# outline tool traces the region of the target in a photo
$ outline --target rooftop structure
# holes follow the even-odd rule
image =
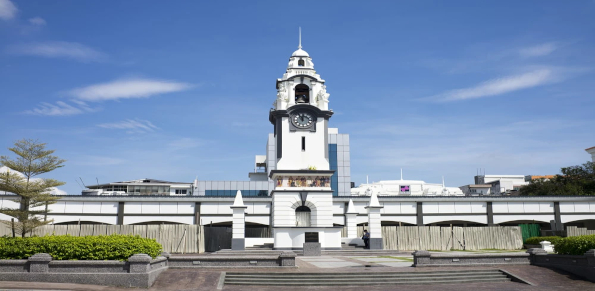
[[[592,161],[595,162],[595,147],[591,147],[584,150],[586,151],[590,154],[591,154]]]

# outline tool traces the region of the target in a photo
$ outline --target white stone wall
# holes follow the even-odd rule
[[[282,157],[278,161],[276,167],[279,170],[298,170],[307,169],[312,166],[319,170],[329,170],[329,163],[325,156],[326,147],[324,129],[327,122],[324,118],[318,118],[316,124],[317,132],[303,131],[290,131],[290,127],[288,117],[282,117]],[[302,137],[305,137],[306,144],[305,151],[302,151]]]
[[[295,214],[295,209],[302,204],[300,196],[298,192],[276,192],[273,197],[274,208],[273,221],[273,226],[278,227],[293,227],[296,225]],[[333,210],[332,197],[330,193],[314,193],[310,192],[306,200],[306,204],[311,210],[311,226],[316,227],[329,227],[333,226]]]

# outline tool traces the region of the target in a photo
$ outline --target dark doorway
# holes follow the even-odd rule
[[[204,228],[205,250],[207,252],[214,252],[218,251],[222,249],[231,249],[232,233],[232,228],[225,226],[210,226],[206,225]]]

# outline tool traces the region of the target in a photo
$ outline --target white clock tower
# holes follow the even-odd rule
[[[283,77],[277,80],[277,97],[273,105],[269,118],[274,127],[276,137],[277,157],[277,170],[312,169],[329,170],[328,153],[328,121],[334,112],[328,110],[329,95],[326,91],[325,82],[315,70],[312,59],[306,51],[302,50],[300,34],[300,43],[297,50],[290,57],[287,69]]]
[[[341,249],[341,227],[333,227],[331,177],[335,171],[329,168],[328,122],[333,113],[328,108],[329,95],[326,91],[325,82],[315,70],[312,60],[308,53],[301,48],[301,32],[298,49],[291,55],[286,72],[276,83],[277,97],[268,117],[274,128],[277,168],[269,173],[276,186],[271,193],[273,197],[272,225],[274,232],[274,249],[302,249],[304,243],[313,243],[324,249]]]

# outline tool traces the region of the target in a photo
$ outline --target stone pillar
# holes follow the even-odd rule
[[[347,238],[359,238],[358,234],[357,233],[357,216],[358,214],[355,209],[352,199],[350,199],[347,208],[347,210],[345,214],[345,223],[347,230]]]
[[[423,250],[418,250],[412,253],[414,261],[413,267],[417,267],[421,265],[429,265],[430,263],[430,257],[431,255],[429,251]]]
[[[370,239],[369,243],[370,249],[383,249],[383,245],[381,229],[381,216],[380,212],[383,207],[379,203],[377,196],[374,191],[371,195],[369,205],[365,207],[368,212],[368,231],[370,234]]]
[[[416,222],[417,226],[422,226],[424,225],[423,220],[423,206],[422,202],[417,202],[416,205]]]
[[[117,215],[117,225],[123,225],[124,223],[124,203],[126,202],[118,202]]]
[[[538,248],[531,248],[526,251],[530,256],[530,264],[534,265],[536,262],[536,257],[534,256],[541,255],[547,255],[547,253],[544,249]]]
[[[238,190],[235,198],[234,203],[230,208],[231,208],[233,212],[232,225],[232,250],[245,250],[245,211],[247,207],[243,204],[243,200],[241,195],[241,191]]]
[[[34,273],[45,273],[49,272],[49,264],[52,260],[52,256],[46,253],[38,253],[28,258],[29,268],[29,272]]]
[[[129,268],[129,273],[148,273],[151,269],[150,264],[152,260],[152,259],[149,255],[145,254],[135,254],[128,258]]]
[[[487,222],[488,226],[494,226],[493,217],[493,206],[492,202],[486,202]]]
[[[295,261],[296,255],[294,252],[290,251],[286,252],[282,252],[279,256],[279,265],[283,267],[291,266],[295,266]]]

